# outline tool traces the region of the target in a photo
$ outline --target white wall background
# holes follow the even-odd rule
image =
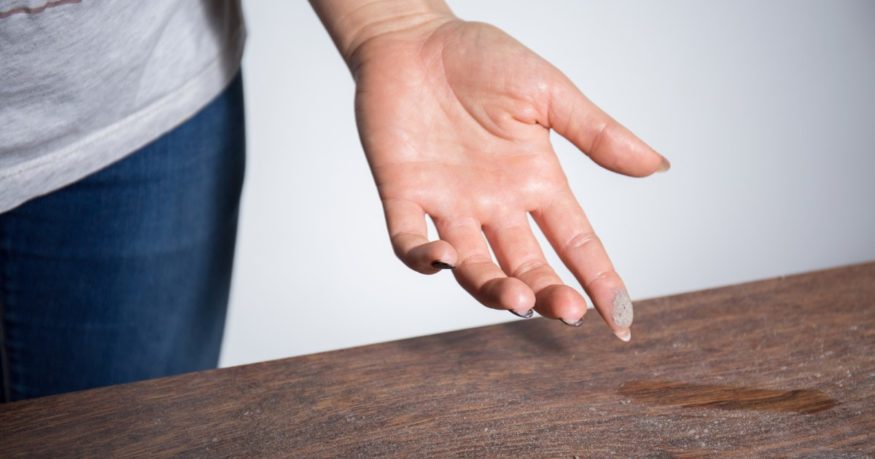
[[[451,1],[458,16],[497,24],[565,71],[586,94],[669,158],[674,166],[669,173],[642,180],[618,176],[600,169],[566,142],[556,138],[556,147],[573,187],[635,298],[644,298],[875,259],[875,3],[867,1],[549,1]],[[352,111],[353,82],[329,39],[305,1],[274,2],[244,1],[250,35],[244,66],[248,117],[249,159],[237,258],[222,366],[309,353],[518,319],[508,313],[483,308],[456,286],[449,272],[426,277],[408,270],[392,255],[375,189],[357,138]]]

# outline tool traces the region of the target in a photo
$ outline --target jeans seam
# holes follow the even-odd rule
[[[5,291],[6,280],[5,278],[8,259],[7,249],[9,245],[4,225],[0,224],[0,374],[0,386],[2,402],[11,402],[11,371],[7,346],[6,320],[4,307],[6,298]]]

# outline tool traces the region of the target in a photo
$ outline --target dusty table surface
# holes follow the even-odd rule
[[[0,405],[0,455],[87,456],[151,456],[337,457],[412,456],[663,457],[734,456],[870,457],[875,451],[875,263],[859,265],[638,302],[631,344],[615,339],[592,310],[580,329],[538,318],[361,347]]]

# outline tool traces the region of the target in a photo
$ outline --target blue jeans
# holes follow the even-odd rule
[[[244,173],[245,143],[242,82],[239,74],[229,86],[194,117],[128,157],[80,181],[0,215],[0,384],[2,401],[17,400],[216,367],[225,321],[236,234],[239,201]]]

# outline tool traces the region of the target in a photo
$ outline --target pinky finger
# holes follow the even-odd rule
[[[424,212],[422,208],[413,202],[399,199],[384,199],[383,204],[388,229],[393,249],[396,255],[405,265],[418,272],[425,274],[433,274],[443,269],[451,268],[455,265],[457,258],[456,250],[446,241],[438,240],[429,242],[428,238]]]

